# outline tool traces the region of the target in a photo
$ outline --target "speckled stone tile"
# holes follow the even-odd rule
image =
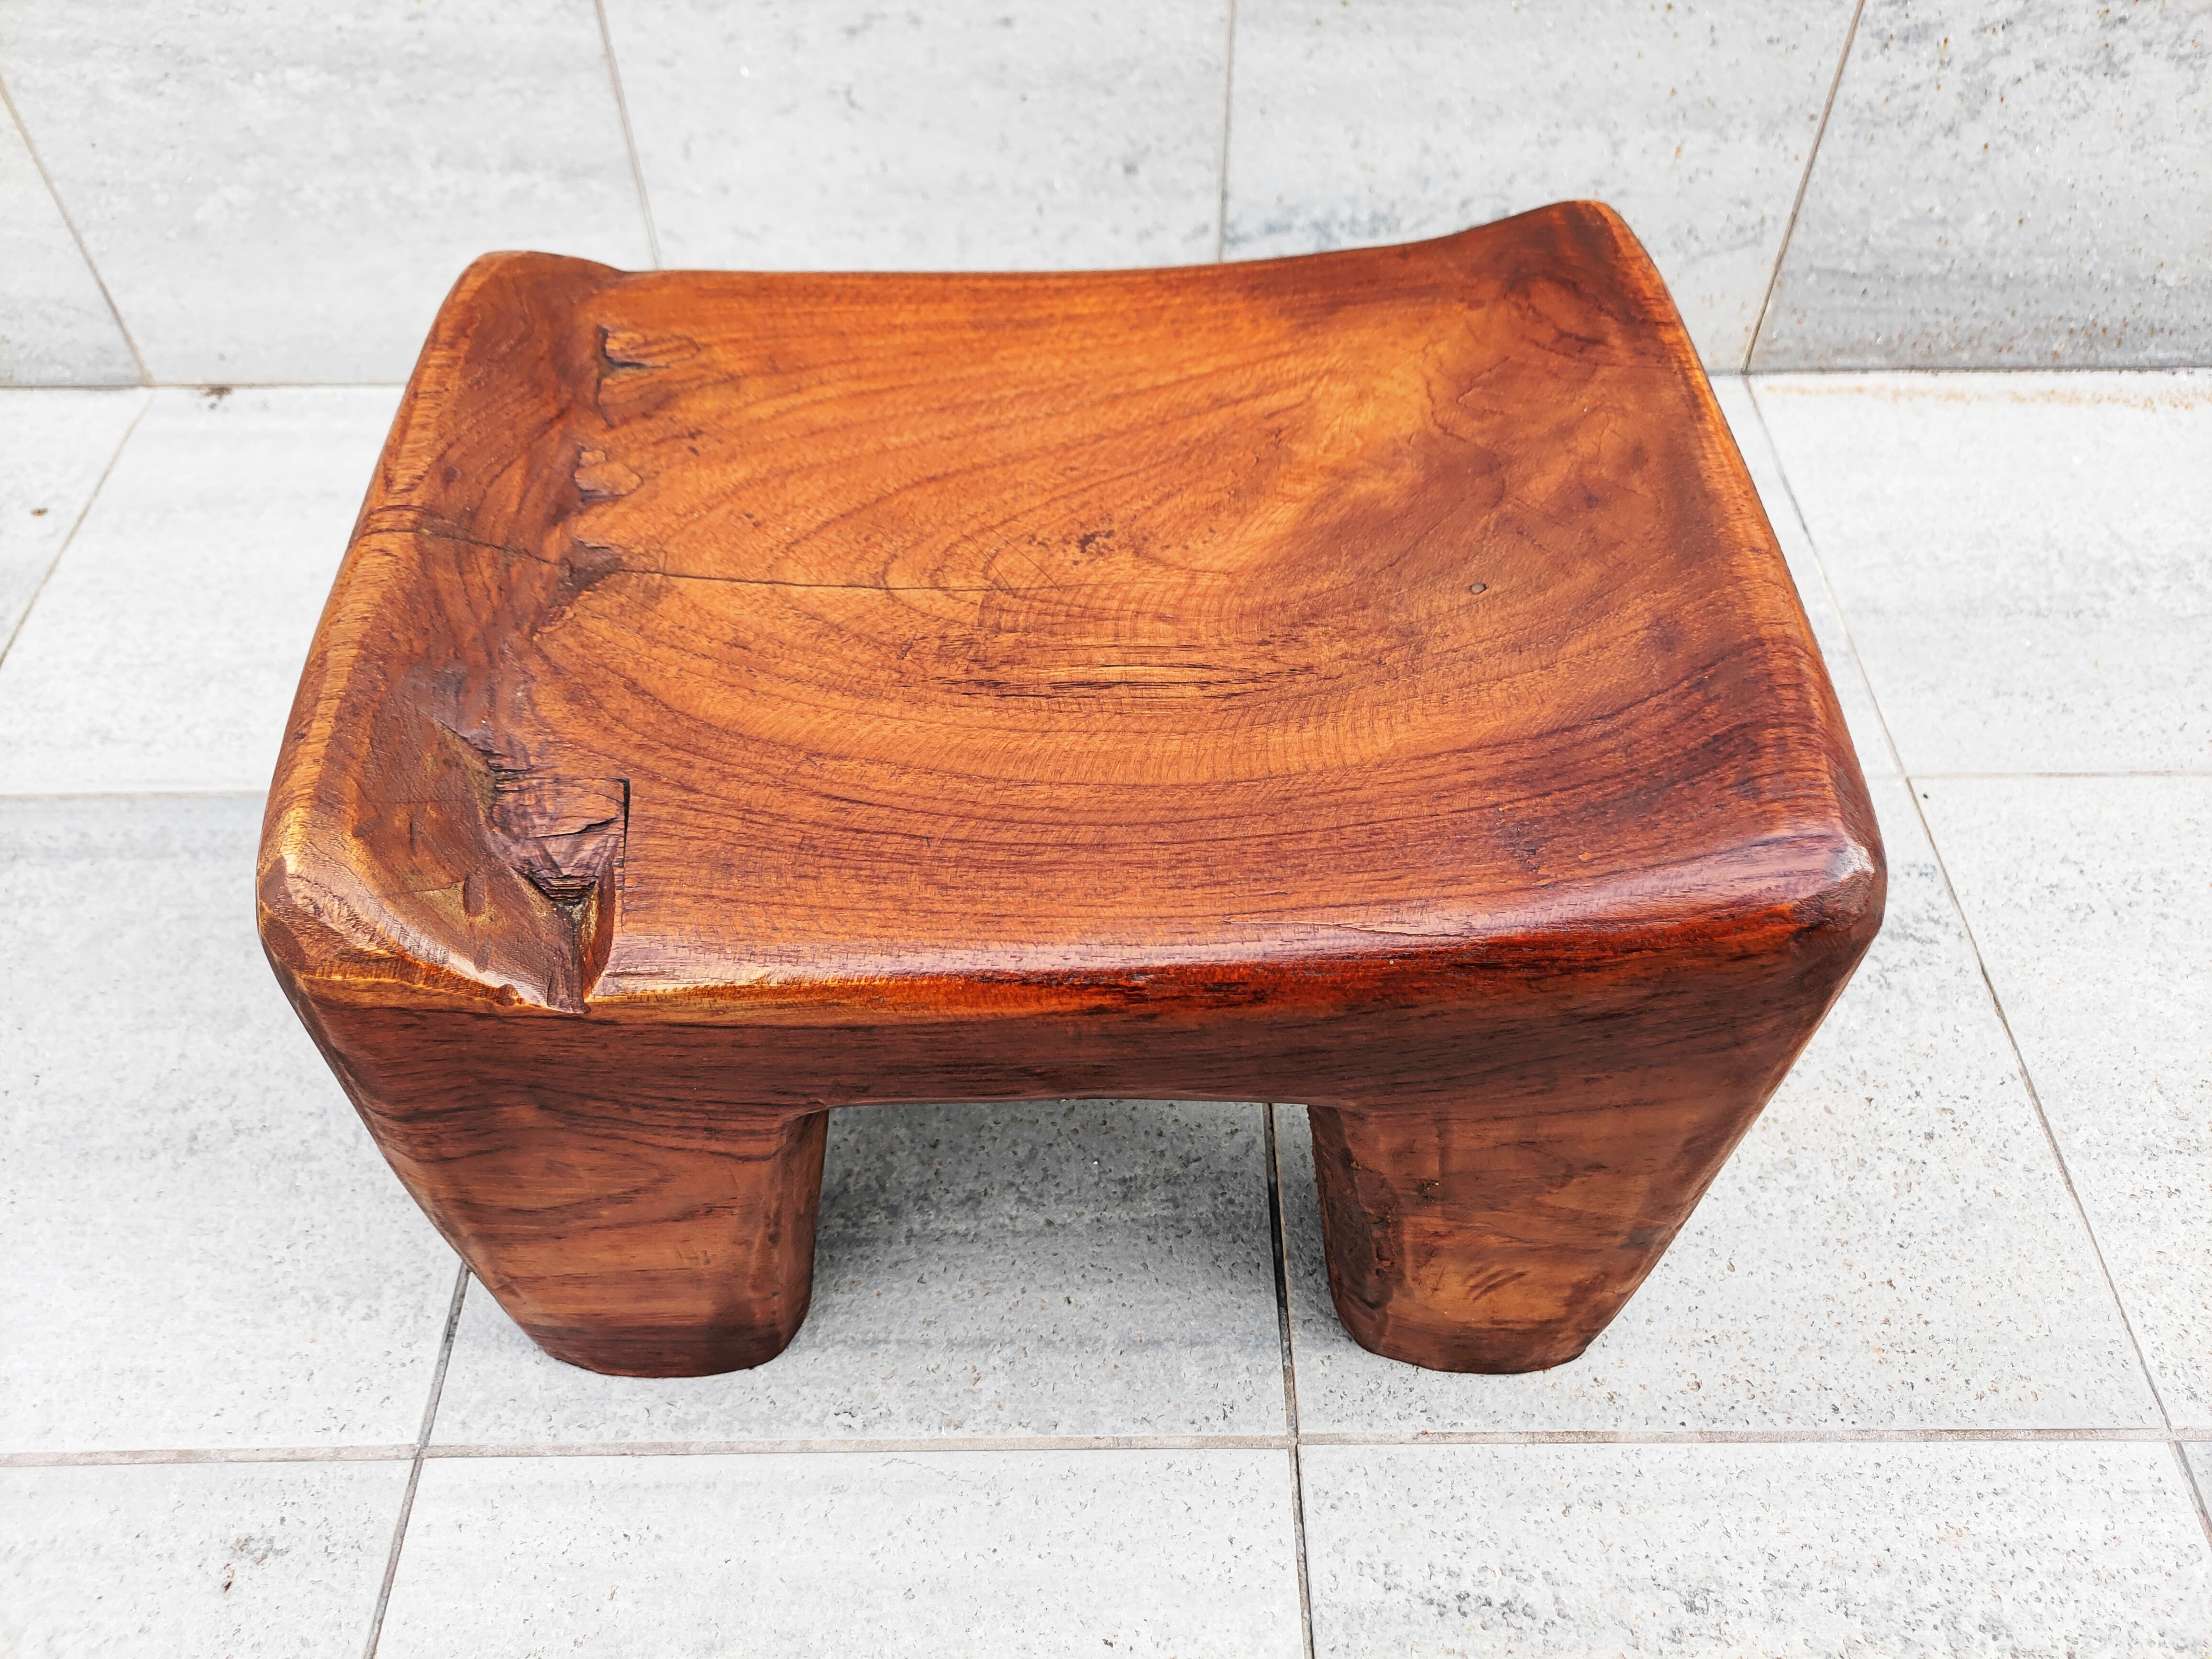
[[[1869,776],[1896,775],[1895,757],[1824,573],[1808,538],[1745,377],[1716,375],[1712,386],[1784,556],[1842,709],[1862,769]]]
[[[0,793],[267,789],[299,673],[396,406],[397,389],[246,390],[217,398],[184,390],[158,391],[0,669]]]
[[[2147,366],[2203,363],[2212,357],[2212,15],[2197,4],[2052,6],[2026,0],[1868,0],[1758,348],[1753,368]]]
[[[410,372],[438,302],[469,261],[490,249],[531,248],[635,266],[648,262],[647,243],[592,0],[448,0],[434,6],[249,7],[216,0],[112,0],[92,10],[67,0],[14,0],[0,18],[0,52],[15,105],[157,382],[398,382]]]
[[[223,1659],[300,1655],[357,1655],[365,1646],[409,1470],[406,1462],[309,1464],[182,1464],[0,1469],[0,1650],[14,1659],[123,1659],[124,1656],[222,1656]]]
[[[968,1655],[1138,1654],[1292,1659],[1302,1645],[1288,1452],[1218,1450],[1200,1453],[1068,1452],[437,1460],[427,1462],[379,1650],[380,1659],[605,1651],[638,1659],[705,1653]]]
[[[1449,1],[1240,0],[1228,161],[1226,242],[1231,257],[1277,255],[1440,234],[1568,198],[1598,197],[1620,210],[1652,255],[1709,366],[1743,364],[1852,12],[1849,0],[1806,0],[1784,6],[1727,0],[1564,7]]]
[[[1260,1109],[1251,1105],[1089,1101],[990,1106],[886,1107],[835,1113],[830,1130],[812,1309],[793,1346],[763,1368],[708,1378],[647,1380],[600,1376],[552,1360],[538,1352],[479,1286],[471,1286],[435,1430],[440,1443],[653,1443],[857,1437],[1279,1434],[1285,1427]]]
[[[246,799],[0,801],[0,1451],[412,1444],[418,1432],[458,1267],[380,1158],[273,981],[254,933],[252,884],[259,803]]]
[[[1920,785],[1923,801],[1985,962],[2166,1406],[2178,1427],[2212,1433],[2212,777],[1941,781]]]
[[[2197,1656],[2212,1647],[2212,1555],[2171,1449],[2160,1443],[2051,1442],[1936,1444],[1322,1447],[1305,1450],[1304,1490],[1316,1655],[1729,1656],[1949,1654]]]
[[[608,0],[607,15],[664,255],[669,264],[771,269],[986,269],[1080,268],[1204,263],[1215,256],[1228,18],[1225,0],[1136,0],[1110,8],[972,0],[899,9],[831,3],[793,7],[764,0]]]
[[[0,649],[4,649],[148,395],[137,390],[93,391],[0,391],[0,453],[7,455],[7,472],[0,488]]]
[[[1887,920],[1855,980],[1650,1279],[1582,1358],[1545,1372],[1492,1376],[1433,1372],[1369,1355],[1345,1336],[1328,1300],[1304,1113],[1283,1112],[1279,1138],[1300,1426],[1306,1432],[2157,1427],[2158,1413],[1902,785],[1874,786],[1891,870]]]
[[[2125,374],[1757,377],[1751,383],[1907,771],[1912,773],[2212,769],[2212,588],[2203,579],[2212,541],[2212,373]]]
[[[15,123],[0,111],[0,223],[7,226],[6,258],[0,262],[0,385],[120,386],[136,384],[141,376],[126,341]]]

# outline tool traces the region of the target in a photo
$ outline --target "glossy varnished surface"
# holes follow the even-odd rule
[[[1849,745],[1779,556],[1672,307],[1634,242],[1604,210],[1574,204],[1414,246],[1183,270],[1025,276],[638,275],[528,254],[480,261],[447,302],[403,409],[302,681],[264,838],[263,933],[286,986],[410,1185],[542,1341],[608,1368],[679,1369],[686,1329],[796,1328],[800,1265],[761,1242],[798,1216],[826,1105],[1089,1093],[1294,1098],[1346,1114],[1320,1162],[1340,1306],[1363,1340],[1432,1364],[1547,1363],[1580,1347],[1643,1275],[1823,1012],[1879,921],[1881,858]],[[693,1275],[781,1275],[773,1316],[683,1285]],[[1498,1250],[1581,1250],[1578,1269],[1504,1274]],[[623,1286],[676,1285],[658,1311]]]

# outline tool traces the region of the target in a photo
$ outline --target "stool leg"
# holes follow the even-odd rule
[[[723,1110],[684,1133],[555,1110],[507,1107],[471,1124],[465,1144],[428,1147],[404,1129],[379,1134],[386,1155],[485,1286],[532,1338],[554,1358],[599,1372],[637,1376],[702,1376],[757,1366],[777,1356],[795,1335],[809,1308],[827,1115]]]
[[[693,1376],[751,1367],[775,1358],[795,1335],[808,1310],[828,1113],[822,1106],[766,1104],[732,1097],[745,1079],[724,1033],[711,1028],[630,1030],[544,1014],[505,1018],[344,1007],[336,1020],[297,998],[301,1016],[383,1153],[424,1212],[514,1321],[554,1357],[601,1373]]]
[[[1386,1357],[1441,1370],[1504,1373],[1544,1369],[1577,1358],[1617,1313],[1657,1261],[1756,1111],[1757,1097],[1729,1108],[1614,1103],[1587,1110],[1443,1109],[1310,1111],[1331,1292],[1341,1322],[1359,1345]]]

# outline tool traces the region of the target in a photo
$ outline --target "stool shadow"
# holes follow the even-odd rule
[[[852,1340],[866,1327],[877,1343],[1060,1354],[1079,1363],[1136,1345],[1215,1346],[1230,1330],[1277,1340],[1262,1107],[1257,1104],[1088,1099],[1018,1103],[966,1103],[839,1109],[829,1126],[811,1313],[801,1344]]]

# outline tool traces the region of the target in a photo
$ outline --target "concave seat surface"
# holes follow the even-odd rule
[[[1010,276],[635,274],[543,255],[492,255],[463,277],[427,344],[311,656],[273,793],[264,863],[264,936],[295,1001],[376,1127],[445,1091],[619,1091],[730,1111],[1083,1091],[1305,1099],[1346,1109],[1530,1092],[1576,1066],[1564,1033],[1605,1029],[1632,1047],[1671,1018],[1670,1078],[1613,1103],[1707,1094],[1733,1101],[1692,1149],[1707,1177],[1808,1034],[1879,920],[1881,857],[1856,765],[1773,538],[1664,288],[1610,211],[1575,203],[1431,242],[1300,258],[1170,270]],[[495,1064],[453,1016],[529,1026],[528,1052]],[[619,1060],[598,1036],[617,1026],[661,1032]]]

